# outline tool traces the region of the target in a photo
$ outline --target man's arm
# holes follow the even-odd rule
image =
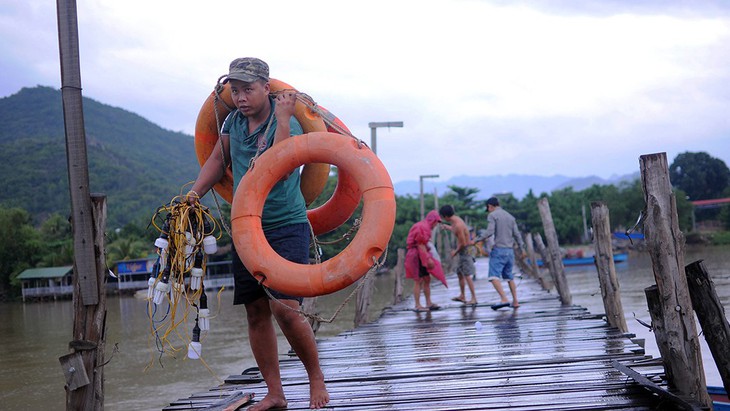
[[[273,145],[285,140],[291,136],[290,119],[295,114],[296,93],[284,93],[277,96],[275,100],[275,114],[277,121],[277,126],[275,131]]]
[[[517,226],[516,221],[513,221],[513,229],[512,231],[513,237],[519,246],[521,251],[522,251],[522,258],[526,258],[525,244],[518,227]]]
[[[227,134],[223,134],[208,158],[202,167],[192,187],[187,196],[187,200],[191,205],[198,201],[200,197],[203,197],[214,185],[220,181],[224,174],[224,164],[230,164],[230,155],[229,146],[230,136]]]
[[[456,249],[452,251],[451,256],[453,257],[467,247],[472,244],[470,240],[467,227],[463,224],[459,224],[459,225],[455,232],[457,240],[457,245]]]

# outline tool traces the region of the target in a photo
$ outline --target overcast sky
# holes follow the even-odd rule
[[[417,180],[419,175],[438,174],[441,181],[457,175],[481,176],[519,174],[611,177],[639,171],[639,155],[666,151],[670,163],[682,151],[704,151],[730,165],[730,3],[722,1],[540,0],[530,1],[400,0],[340,1],[257,1],[77,0],[83,96],[139,114],[166,129],[193,134],[198,110],[233,58],[253,55],[270,63],[271,76],[291,84],[337,115],[360,138],[370,143],[369,122],[404,121],[404,128],[377,129],[377,151],[395,181]],[[34,85],[61,87],[55,0],[0,0],[0,98]]]

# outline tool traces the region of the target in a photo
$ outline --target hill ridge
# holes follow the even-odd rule
[[[120,227],[129,223],[148,220],[157,208],[179,193],[182,185],[194,179],[199,169],[195,154],[193,137],[182,133],[166,130],[137,114],[83,97],[84,123],[91,191],[107,195],[108,227]],[[6,177],[0,181],[0,191],[13,194],[0,200],[3,207],[22,207],[39,221],[55,211],[66,216],[70,211],[62,98],[60,90],[45,86],[23,87],[18,93],[0,99],[0,123],[4,125],[0,131],[0,174]]]

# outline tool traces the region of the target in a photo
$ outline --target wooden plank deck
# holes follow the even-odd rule
[[[518,292],[522,306],[518,309],[504,308],[494,312],[489,306],[497,294],[483,275],[476,283],[479,306],[468,307],[450,300],[458,286],[456,278],[449,278],[451,290],[439,285],[432,289],[432,299],[443,309],[425,313],[414,313],[412,299],[386,310],[378,321],[318,342],[321,363],[331,399],[328,409],[347,410],[635,410],[672,409],[664,399],[644,388],[611,365],[613,359],[661,386],[664,371],[660,361],[645,355],[642,347],[631,341],[631,336],[609,327],[600,315],[592,315],[579,306],[562,307],[556,295],[542,290],[536,280],[528,278],[518,279]],[[254,393],[258,399],[265,395],[265,385],[254,375],[234,376],[226,378],[226,384],[172,403],[163,410],[204,409],[241,392]],[[298,359],[286,357],[281,360],[282,379],[291,410],[308,409],[308,386],[305,372]],[[476,321],[482,322],[481,331],[475,325]]]

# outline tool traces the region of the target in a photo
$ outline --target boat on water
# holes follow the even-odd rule
[[[727,393],[724,387],[718,386],[707,386],[708,392],[713,402],[713,409],[716,411],[730,411],[730,398]]]
[[[590,265],[594,264],[594,256],[579,257],[569,256],[565,256],[562,260],[564,266],[571,266]],[[628,260],[628,253],[614,253],[613,258],[615,263],[619,263],[624,262]],[[538,267],[542,267],[545,263],[540,259],[536,260]]]

